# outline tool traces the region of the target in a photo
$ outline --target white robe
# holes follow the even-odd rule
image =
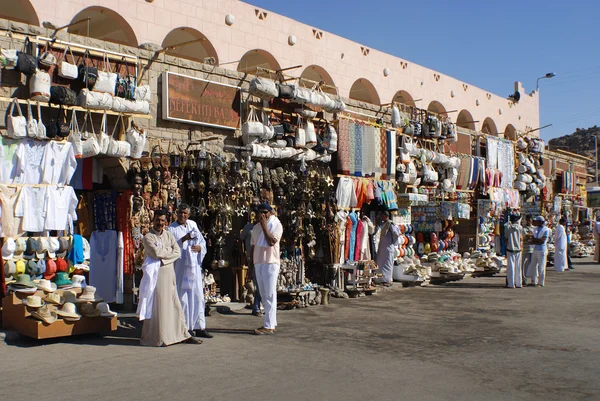
[[[175,262],[175,271],[178,294],[185,317],[186,323],[188,330],[203,330],[206,328],[205,319],[205,307],[204,290],[202,270],[202,262],[206,254],[206,242],[194,221],[188,220],[186,225],[181,225],[175,221],[167,228],[174,236],[181,250],[181,258]],[[196,238],[181,243],[181,238],[187,234],[196,231]],[[202,248],[201,252],[195,252],[190,249],[194,245],[200,245]]]
[[[554,263],[555,271],[563,272],[567,267],[567,237],[565,229],[561,224],[558,224],[555,230],[554,240],[555,250],[554,259]]]

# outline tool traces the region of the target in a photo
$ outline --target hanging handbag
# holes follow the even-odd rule
[[[88,111],[85,116],[83,125],[81,130],[82,132],[82,139],[81,148],[82,158],[88,158],[96,156],[100,153],[100,146],[95,135],[91,113]],[[86,131],[88,117],[90,122],[90,128],[91,132]]]
[[[107,155],[113,157],[129,157],[131,153],[131,144],[126,141],[119,140],[121,130],[117,128],[124,127],[123,115],[118,115],[117,119],[113,128],[113,131],[109,140],[109,144],[107,150]],[[115,132],[117,137],[115,139]],[[120,120],[121,124],[118,124]]]
[[[418,154],[418,150],[416,145],[413,141],[411,137],[409,136],[404,135],[403,138],[403,149],[407,151],[408,152],[410,156],[415,156]]]
[[[264,135],[264,127],[262,122],[258,118],[254,109],[251,107],[246,121],[242,126],[242,140],[245,145],[255,143]]]
[[[58,75],[63,78],[75,80],[78,78],[79,74],[78,67],[75,63],[75,59],[71,50],[69,46],[67,46],[64,51],[58,64]],[[67,51],[71,56],[73,62],[72,64],[67,61]]]
[[[255,77],[250,81],[249,92],[251,94],[265,100],[270,100],[279,96],[279,91],[275,81],[267,78],[259,77]]]
[[[126,99],[131,100],[135,100],[136,77],[129,74],[129,70],[126,58],[124,56],[123,61],[124,61],[125,73],[122,74],[123,69],[117,65],[117,76],[115,92],[115,96]]]
[[[305,148],[306,146],[306,134],[303,122],[301,117],[299,116],[298,116],[296,129],[295,136],[295,141],[294,146],[297,148]]]
[[[401,119],[400,112],[397,106],[394,104],[392,108],[391,119],[392,127],[397,128],[401,127]]]
[[[38,63],[43,66],[47,68],[51,68],[57,64],[57,60],[56,57],[49,49],[50,46],[47,46],[46,50],[39,58]]]
[[[29,137],[36,138],[38,137],[38,120],[34,119],[31,107],[31,103],[28,99],[27,108],[27,133]]]
[[[317,137],[315,128],[314,124],[311,119],[306,119],[304,123],[304,128],[306,141],[305,144],[306,148],[312,149],[313,148],[318,145],[317,144]]]
[[[42,115],[40,103],[38,100],[37,105],[37,129],[38,127],[37,138],[40,139],[47,139],[46,132],[46,127],[43,123],[42,119]]]
[[[98,109],[107,110],[112,109],[113,103],[113,96],[107,93],[97,92],[92,91],[85,88],[80,91],[77,101],[77,104],[82,107],[88,109]]]
[[[82,136],[78,126],[76,114],[75,110],[73,110],[72,115],[70,127],[70,134],[68,140],[72,145],[74,152],[76,158],[82,158]]]
[[[59,86],[55,85],[50,88],[50,95],[49,102],[52,104],[73,106],[78,104],[77,94],[71,89],[67,87],[63,86]]]
[[[147,141],[147,137],[146,133],[144,129],[137,126],[134,121],[132,116],[130,120],[130,126],[127,131],[126,138],[131,145],[130,158],[137,159],[141,158]]]
[[[93,90],[98,78],[98,69],[93,65],[91,59],[88,58],[89,52],[87,49],[82,56],[78,68],[78,77],[86,89]],[[89,60],[89,65],[85,62]]]
[[[10,107],[8,111],[8,115],[6,119],[7,136],[10,138],[16,138],[14,139],[25,138],[27,135],[27,120],[23,115],[19,104],[17,99],[13,98]],[[18,112],[18,116],[13,115],[15,105]]]
[[[308,88],[298,86],[296,90],[295,97],[294,95],[293,101],[297,103],[302,104],[309,103],[311,99],[311,90]]]
[[[108,147],[110,142],[110,138],[107,134],[107,114],[105,113],[104,112],[102,120],[100,133],[97,134],[98,143],[100,147],[100,153],[102,154],[106,154],[108,150]]]
[[[117,80],[117,74],[110,71],[110,63],[106,54],[104,54],[103,59],[103,70],[98,72],[98,77],[95,84],[93,88],[94,91],[107,93],[113,96],[115,95],[115,91]]]
[[[36,101],[49,101],[51,97],[51,79],[49,74],[45,70],[37,69],[33,74],[29,80],[30,95],[30,99]]]
[[[296,86],[291,84],[285,84],[277,83],[279,95],[278,97],[284,99],[293,99],[295,95],[296,90]]]
[[[70,124],[66,122],[65,113],[63,108],[61,104],[55,118],[51,118],[47,127],[46,134],[48,138],[65,138],[69,136],[70,130]]]
[[[141,85],[143,77],[144,72],[143,68],[140,77],[136,84],[134,96],[134,100],[139,101],[151,101],[151,88],[149,84],[149,78],[145,85]],[[150,74],[150,72],[147,73]]]
[[[274,137],[274,133],[275,133],[273,125],[272,125],[269,117],[268,114],[263,112],[263,134],[261,139],[266,141],[270,140]]]
[[[27,76],[30,76],[34,74],[37,68],[37,58],[29,54],[30,49],[27,48],[32,45],[28,37],[25,39],[23,51],[17,52],[17,64],[16,69],[20,72]]]
[[[327,122],[325,129],[325,133],[324,137],[322,141],[322,145],[329,153],[333,153],[337,151],[337,144],[338,138],[337,133],[334,127]]]
[[[17,65],[18,61],[18,53],[16,49],[14,49],[14,42],[12,34],[9,30],[6,35],[6,36],[10,37],[10,42],[9,49],[4,49],[4,48],[0,50],[0,67],[3,67],[7,69],[15,69]]]

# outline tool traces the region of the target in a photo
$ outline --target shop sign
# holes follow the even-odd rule
[[[162,119],[228,129],[240,129],[240,87],[192,77],[170,72],[164,72],[162,78]]]

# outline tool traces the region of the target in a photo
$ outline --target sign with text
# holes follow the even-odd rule
[[[168,72],[164,72],[162,79],[162,119],[229,129],[236,129],[240,127],[240,87]]]

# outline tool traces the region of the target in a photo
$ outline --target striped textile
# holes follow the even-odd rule
[[[355,136],[353,149],[355,153],[354,156],[354,161],[355,159],[354,166],[355,176],[363,176],[363,145],[362,147],[363,142],[362,137],[363,139],[363,134],[366,134],[365,126],[361,124],[355,124]]]
[[[387,155],[387,173],[388,179],[395,179],[396,167],[396,131],[386,131]]]
[[[338,125],[337,129],[338,133],[338,149],[337,153],[338,163],[338,169],[341,174],[350,175],[350,121],[345,119],[340,119]]]

